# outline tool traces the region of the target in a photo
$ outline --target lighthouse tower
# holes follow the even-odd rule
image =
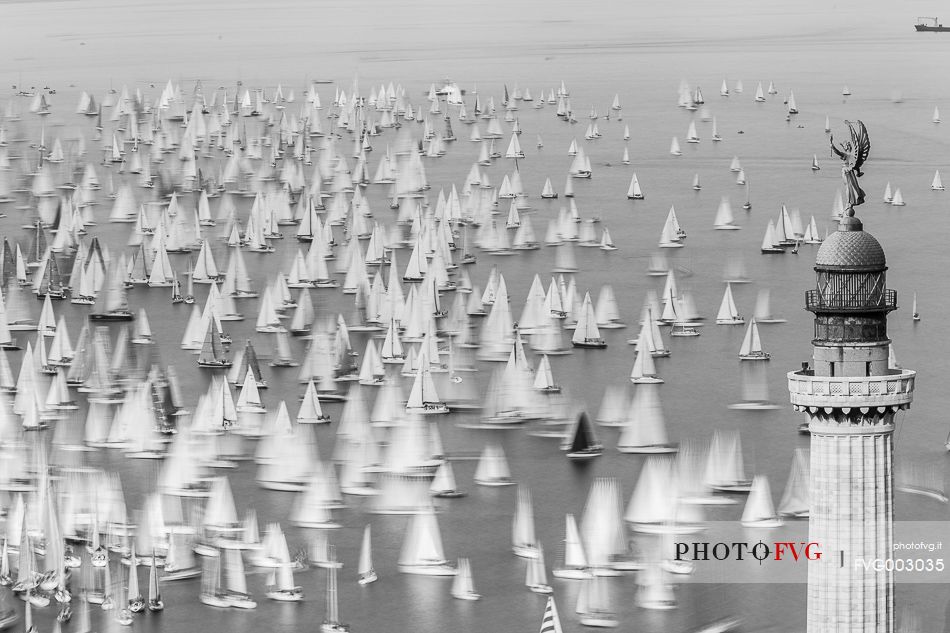
[[[876,570],[870,562],[891,556],[893,536],[893,438],[896,412],[909,407],[913,397],[915,371],[888,368],[887,314],[897,308],[896,291],[886,288],[886,261],[883,249],[856,217],[844,216],[837,230],[826,238],[816,256],[816,288],[806,291],[805,308],[814,314],[813,363],[787,375],[793,409],[807,414],[811,438],[809,540],[820,544],[823,558],[809,563],[807,594],[807,633],[892,633],[894,629],[894,571]]]

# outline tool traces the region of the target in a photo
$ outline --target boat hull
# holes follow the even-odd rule
[[[447,563],[439,564],[408,565],[402,564],[399,565],[399,571],[403,573],[419,575],[438,576],[453,576],[457,575],[458,570],[454,567]]]
[[[134,320],[134,315],[129,312],[112,312],[110,313],[93,313],[89,315],[89,319],[93,321],[130,321]],[[12,326],[10,329],[14,329]]]
[[[603,349],[607,347],[607,343],[604,341],[586,341],[582,342],[572,342],[573,347],[585,349]]]
[[[782,526],[785,522],[780,518],[774,517],[759,520],[743,521],[741,523],[744,527],[757,528],[776,528]]]
[[[595,458],[603,454],[603,450],[599,448],[591,449],[580,451],[567,452],[567,457],[573,460],[583,460]]]
[[[618,446],[618,451],[624,453],[658,454],[673,453],[678,452],[678,447],[673,445],[654,445],[652,446]]]
[[[598,628],[614,628],[618,626],[618,622],[617,618],[609,614],[584,614],[580,616],[579,620],[582,625]]]

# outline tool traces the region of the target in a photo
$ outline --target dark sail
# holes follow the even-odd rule
[[[574,436],[569,452],[580,452],[588,450],[597,444],[593,435],[593,431],[590,420],[586,412],[579,413]]]

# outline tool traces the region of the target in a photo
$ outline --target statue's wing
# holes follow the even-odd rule
[[[857,172],[861,172],[861,167],[868,157],[870,150],[870,143],[866,128],[862,121],[859,120],[853,123],[848,122],[852,138],[852,150],[854,153],[854,168]]]

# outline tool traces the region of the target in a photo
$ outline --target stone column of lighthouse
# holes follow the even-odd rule
[[[820,544],[822,559],[809,563],[807,594],[807,633],[890,633],[894,631],[894,572],[875,568],[871,563],[891,556],[893,537],[893,439],[895,412],[909,407],[913,394],[915,371],[888,368],[887,314],[896,308],[896,292],[886,288],[886,261],[883,249],[856,217],[843,217],[838,228],[822,244],[816,258],[816,288],[806,291],[806,309],[815,314],[812,365],[788,374],[790,397],[795,410],[807,414],[811,439],[809,540]]]

